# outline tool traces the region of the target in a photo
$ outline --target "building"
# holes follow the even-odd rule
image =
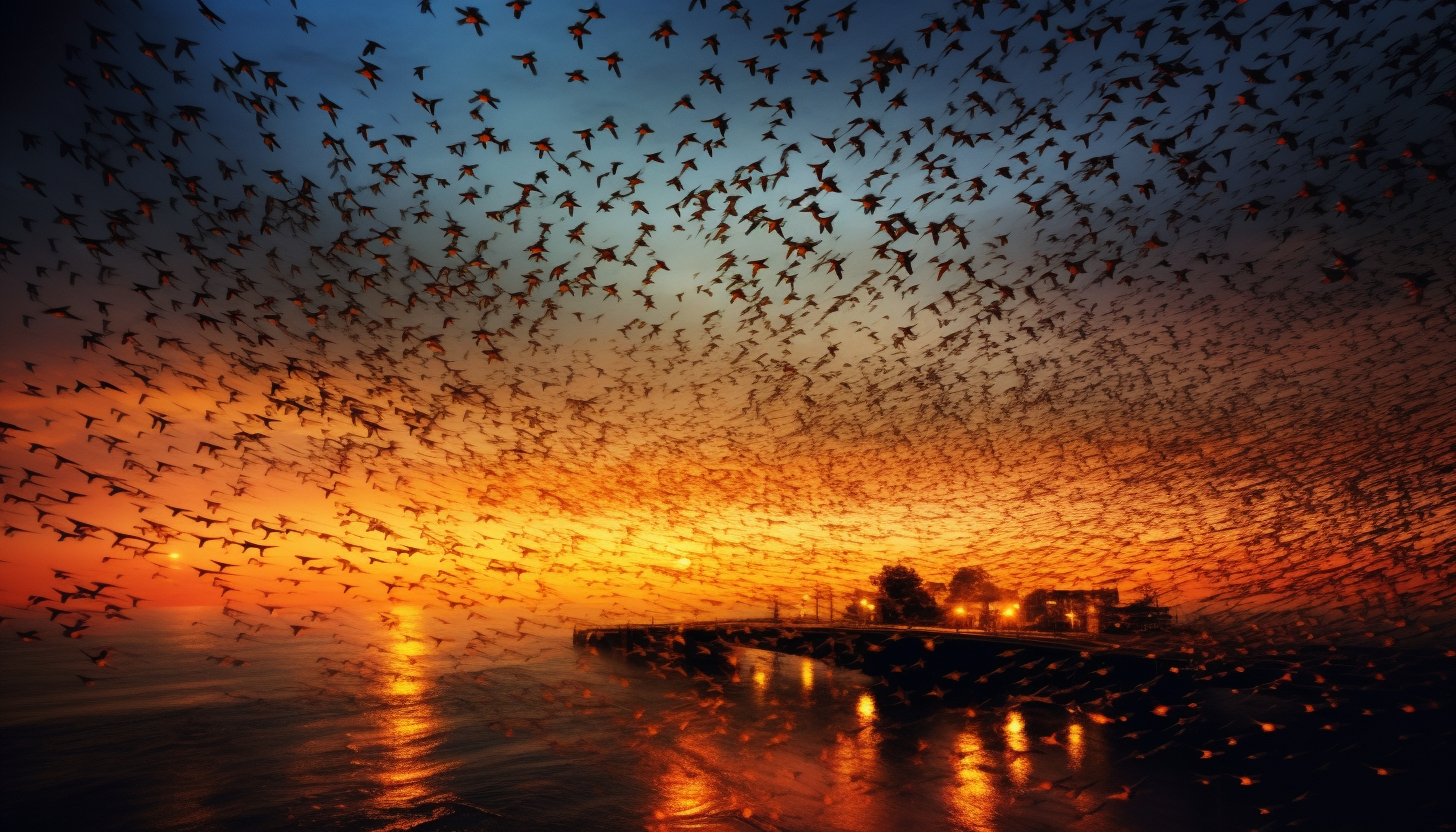
[[[1109,633],[1131,633],[1160,631],[1169,629],[1173,623],[1173,617],[1169,607],[1155,605],[1155,599],[1145,598],[1128,604],[1119,606],[1110,606],[1103,609],[1100,624],[1100,632]]]
[[[1024,624],[1028,629],[1057,632],[1101,632],[1104,610],[1115,609],[1120,599],[1117,588],[1104,589],[1064,590],[1044,589],[1034,590],[1022,600],[1021,613]]]
[[[1084,590],[1034,590],[1022,600],[1021,617],[1027,629],[1056,632],[1133,633],[1166,630],[1172,626],[1173,618],[1169,607],[1158,606],[1153,595],[1121,606],[1118,590],[1113,588]]]

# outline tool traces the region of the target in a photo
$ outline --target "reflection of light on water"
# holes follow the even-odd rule
[[[1024,755],[1029,749],[1026,735],[1024,718],[1018,710],[1011,710],[1002,726],[1008,752],[1007,770],[1009,779],[1017,786],[1024,786],[1030,778],[1032,766],[1030,760]]]
[[[755,701],[760,702],[764,701],[767,693],[767,689],[777,667],[778,658],[777,654],[773,654],[771,658],[767,658],[761,655],[756,657],[751,676]]]
[[[384,705],[375,712],[375,720],[380,729],[381,754],[374,774],[380,789],[373,802],[378,809],[396,809],[414,806],[432,795],[431,778],[449,766],[429,762],[430,753],[440,744],[440,722],[428,698],[433,687],[418,660],[426,653],[425,633],[419,629],[418,610],[405,607],[392,611],[398,623],[389,639],[389,652],[380,654],[382,661],[377,694]]]
[[[387,684],[387,692],[391,697],[407,699],[419,696],[425,689],[420,679],[415,677],[402,674],[412,672],[413,668],[408,667],[394,672],[401,674],[391,677]]]
[[[744,762],[737,757],[736,750],[726,750],[712,735],[692,730],[676,733],[671,742],[677,751],[666,751],[654,756],[654,762],[662,762],[661,773],[654,778],[655,804],[651,813],[656,820],[669,822],[659,826],[649,824],[648,829],[674,829],[672,822],[722,813],[741,803],[741,796],[725,785],[723,773],[744,769]],[[748,769],[745,775],[751,778],[753,769]]]
[[[869,693],[865,692],[859,696],[856,706],[856,712],[861,724],[867,726],[874,723],[876,716],[876,704],[874,699]]]
[[[877,710],[876,702],[870,693],[861,691],[855,706],[859,730],[841,733],[829,750],[827,762],[835,784],[825,796],[825,826],[848,829],[892,828],[889,819],[880,817],[890,805],[878,791],[866,794],[867,790],[877,788],[886,776],[879,749],[883,738],[876,728]]]
[[[1016,710],[1010,710],[1003,725],[1003,730],[1006,736],[1008,746],[1012,751],[1024,752],[1028,751],[1025,729],[1025,722],[1022,714]]]
[[[710,812],[724,801],[725,795],[716,787],[716,779],[699,771],[688,771],[680,766],[673,766],[656,780],[656,787],[659,804],[653,813],[657,820],[695,816]]]
[[[1083,725],[1074,721],[1068,725],[1066,746],[1068,758],[1068,769],[1075,772],[1081,768],[1085,754],[1085,739]]]
[[[995,784],[989,772],[994,770],[994,762],[985,750],[982,738],[973,726],[958,736],[955,743],[955,783],[947,788],[946,802],[953,818],[963,827],[977,830],[989,828],[993,819],[998,796]]]
[[[805,658],[801,660],[801,684],[803,689],[806,693],[812,690],[814,685],[814,662],[809,659]]]

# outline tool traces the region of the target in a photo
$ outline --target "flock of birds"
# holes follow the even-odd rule
[[[24,640],[83,638],[99,619],[135,619],[156,603],[214,603],[237,631],[222,662],[246,662],[246,640],[311,639],[345,612],[393,628],[398,604],[429,608],[444,628],[506,622],[463,643],[447,629],[420,637],[460,660],[529,661],[523,640],[586,622],[746,617],[864,593],[882,563],[905,561],[933,581],[974,562],[1010,588],[1152,584],[1197,631],[1278,633],[1293,641],[1336,633],[1392,644],[1449,637],[1453,581],[1453,170],[1456,151],[1456,4],[1448,0],[1170,3],[986,0],[920,4],[696,2],[669,21],[638,5],[533,4],[369,10],[100,0],[60,28],[56,59],[30,69],[37,102],[8,128],[0,252],[7,303],[0,424],[5,626]]]

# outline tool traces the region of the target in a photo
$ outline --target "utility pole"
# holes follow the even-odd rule
[[[772,621],[777,624],[780,620],[779,605],[779,601],[777,597],[773,598],[772,617]]]
[[[835,619],[834,593],[832,586],[828,588],[829,614],[829,623],[832,625]]]

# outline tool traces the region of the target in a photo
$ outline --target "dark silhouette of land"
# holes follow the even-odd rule
[[[1185,671],[1190,657],[1175,650],[1160,651],[1081,633],[1067,635],[1018,631],[959,631],[945,627],[775,622],[771,620],[632,625],[575,630],[575,645],[642,661],[663,673],[734,673],[733,650],[751,648],[807,657],[866,674],[906,700],[929,696],[954,705],[1011,697],[1040,699],[1057,704],[1083,703],[1101,697],[1109,685],[1138,685],[1165,674]],[[1096,687],[1086,684],[1089,678],[1105,683]]]

